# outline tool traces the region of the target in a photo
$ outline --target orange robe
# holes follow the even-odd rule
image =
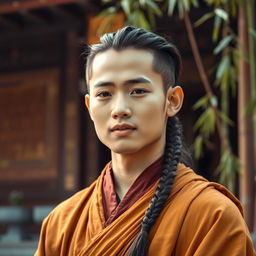
[[[150,232],[148,255],[153,256],[226,256],[254,256],[253,247],[247,227],[242,216],[242,209],[238,200],[221,185],[209,182],[202,177],[196,174],[190,169],[180,163],[172,192],[167,203]],[[54,210],[43,222],[38,249],[35,256],[107,256],[126,255],[131,244],[138,234],[144,213],[157,186],[157,183],[131,207],[104,229],[104,212],[102,202],[102,184],[105,171],[104,169],[101,176],[88,188],[79,192],[58,206]]]

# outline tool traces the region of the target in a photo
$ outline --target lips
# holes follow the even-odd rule
[[[133,130],[137,129],[133,126],[129,124],[118,124],[114,125],[111,129],[111,132],[118,131]]]

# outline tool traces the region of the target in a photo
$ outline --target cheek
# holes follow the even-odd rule
[[[95,113],[92,113],[94,125],[96,130],[100,132],[100,131],[104,129],[105,131],[106,127],[106,121],[107,121],[103,114],[99,112],[101,111],[99,111]]]
[[[138,117],[141,121],[144,129],[147,131],[154,131],[154,133],[161,133],[165,127],[167,119],[167,117],[165,109],[163,105],[155,104],[150,103],[152,104],[150,105],[144,109],[141,108],[140,115]]]
[[[96,102],[97,103],[92,102],[94,103],[91,106],[91,116],[93,119],[94,126],[97,134],[100,140],[102,140],[104,136],[106,136],[108,133],[109,115],[109,111],[107,106],[100,104]]]
[[[103,108],[105,107],[100,105],[102,104],[100,104],[96,101],[92,100],[91,102],[91,106],[90,110],[91,116],[94,121],[95,122],[99,123],[103,119],[106,114],[105,111],[106,113],[106,108]]]
[[[145,106],[141,108],[142,115],[144,115],[145,119],[148,121],[159,120],[157,121],[164,120],[165,120],[167,115],[165,106],[164,102],[163,104],[159,104],[159,102],[163,102],[164,101],[160,98],[156,100],[150,102]],[[153,122],[152,124],[154,124]]]

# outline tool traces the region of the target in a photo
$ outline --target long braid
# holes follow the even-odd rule
[[[175,116],[168,119],[166,130],[166,143],[164,155],[164,159],[160,181],[153,197],[152,198],[148,208],[145,213],[141,226],[140,233],[134,241],[130,249],[129,256],[146,256],[148,248],[148,238],[149,232],[163,208],[172,190],[172,188],[176,174],[177,165],[180,159],[182,147],[182,131],[180,123],[178,118]]]

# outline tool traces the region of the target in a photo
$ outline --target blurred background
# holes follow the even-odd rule
[[[1,0],[0,5],[0,255],[33,255],[36,248],[41,222],[53,207],[79,190],[89,185],[94,181],[110,158],[110,153],[98,140],[84,104],[86,89],[84,77],[84,45],[98,42],[100,33],[113,31],[127,24],[143,27],[168,37],[180,50],[183,62],[183,68],[180,81],[185,93],[185,101],[180,116],[184,129],[184,137],[194,156],[194,167],[197,172],[212,181],[220,182],[229,188],[241,201],[245,210],[245,218],[253,239],[255,239],[256,219],[256,153],[255,149],[256,143],[256,105],[255,44],[256,40],[255,23],[255,1],[213,1],[180,0],[159,1],[125,0],[120,1],[104,0]]]

